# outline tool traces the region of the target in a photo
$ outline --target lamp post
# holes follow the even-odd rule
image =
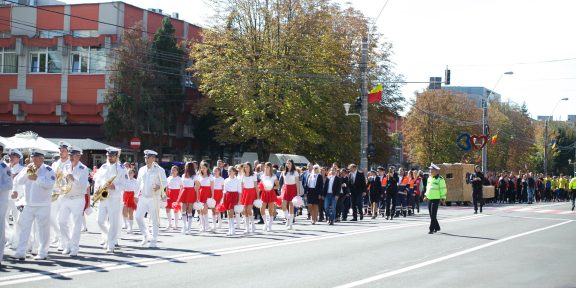
[[[355,113],[349,113],[349,111],[351,104],[349,103],[344,103],[343,105],[345,110],[346,116],[354,116],[354,115],[358,116],[360,121],[360,125],[362,125],[362,118],[361,114]],[[360,159],[362,159],[363,155],[363,150],[364,146],[362,134],[361,132],[360,143]]]
[[[576,161],[572,162],[572,159],[569,159],[569,165],[573,165],[573,174],[574,176],[572,177],[576,177]],[[576,155],[576,152],[575,153]]]
[[[489,91],[485,99],[482,99],[483,117],[483,135],[487,135],[488,133],[488,102],[489,98],[497,86],[504,75],[513,75],[513,71],[509,71],[502,74],[501,74],[496,83],[493,89]],[[482,149],[482,170],[486,175],[488,168],[488,163],[487,146],[489,145],[485,145]]]
[[[544,159],[543,163],[544,173],[545,176],[548,176],[547,171],[548,159],[548,153],[547,149],[548,145],[548,123],[549,117],[546,117],[545,121],[544,134]],[[563,101],[567,101],[568,99],[567,97],[559,99],[554,107],[554,108],[550,114],[553,120],[553,116],[554,112],[562,100]]]

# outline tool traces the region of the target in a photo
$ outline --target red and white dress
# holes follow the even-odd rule
[[[292,200],[296,195],[297,197],[297,187],[296,178],[300,176],[298,172],[296,171],[292,171],[294,172],[284,172],[283,176],[284,180],[282,190],[283,198],[281,198],[285,201],[292,201]]]
[[[174,202],[175,203],[177,203],[180,192],[182,185],[182,178],[179,176],[174,177],[170,175],[167,179],[167,204],[166,208],[169,209],[173,209]]]
[[[135,179],[129,179],[129,180],[125,182],[126,187],[125,185],[123,196],[123,202],[124,206],[128,208],[135,209],[137,208],[137,205],[135,201],[135,191],[138,191],[139,189],[138,181]]]
[[[265,203],[272,203],[276,202],[277,196],[275,190],[274,192],[274,187],[276,180],[277,182],[277,177],[274,175],[270,176],[262,175],[260,184],[261,190],[261,197],[260,197],[264,204]]]
[[[197,179],[196,180],[200,183],[199,194],[199,199],[198,201],[203,203],[206,204],[207,199],[212,197],[211,185],[212,177],[210,176],[204,177],[200,175],[197,175]]]
[[[182,181],[183,187],[179,196],[178,202],[180,202],[186,204],[191,204],[195,202],[197,198],[195,188],[194,188],[196,176],[193,176],[189,178],[187,177],[182,177]]]
[[[213,198],[215,199],[217,206],[220,202],[221,203],[223,196],[223,192],[224,178],[220,177],[212,177],[212,179],[214,187],[214,192],[213,190],[214,195]]]
[[[241,187],[241,183],[239,179],[235,177],[233,178],[229,178],[225,179],[223,184],[224,190],[223,188],[224,198],[224,205],[226,210],[233,210],[235,205],[237,205],[239,200],[240,195],[239,197]]]
[[[256,174],[251,176],[241,176],[242,191],[241,196],[240,203],[243,205],[253,205],[254,200],[256,200],[257,196],[256,188],[255,184],[257,180]]]

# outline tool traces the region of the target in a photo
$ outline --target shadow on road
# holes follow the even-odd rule
[[[442,232],[440,232],[439,235],[444,235],[448,236],[457,237],[473,239],[491,240],[492,241],[499,240],[494,238],[480,237],[474,236],[460,235],[448,233]]]

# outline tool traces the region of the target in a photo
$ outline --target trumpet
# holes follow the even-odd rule
[[[96,191],[95,191],[93,196],[92,199],[92,206],[93,206],[98,202],[102,200],[107,198],[109,195],[108,187],[111,185],[114,180],[115,180],[116,176],[114,176],[110,179]]]
[[[27,174],[30,176],[35,175],[37,172],[38,168],[32,163],[27,166]]]

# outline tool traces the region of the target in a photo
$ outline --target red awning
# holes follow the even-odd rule
[[[55,112],[56,104],[46,103],[40,103],[28,104],[20,102],[19,109],[23,111],[28,114],[45,115],[53,114]]]
[[[12,37],[8,38],[0,38],[0,48],[4,48],[11,47],[15,45],[16,39],[15,37]]]
[[[22,37],[22,41],[24,45],[32,47],[52,47],[57,46],[58,42],[58,38],[36,38]]]
[[[62,104],[62,111],[73,115],[96,115],[102,112],[103,110],[103,104],[83,105],[78,105],[67,103],[66,104]]]
[[[100,46],[104,45],[106,36],[107,37],[111,37],[111,44],[115,43],[117,39],[117,35],[113,35],[109,34],[111,35],[102,35],[98,37],[74,37],[70,35],[65,35],[64,37],[64,43],[73,46]]]

